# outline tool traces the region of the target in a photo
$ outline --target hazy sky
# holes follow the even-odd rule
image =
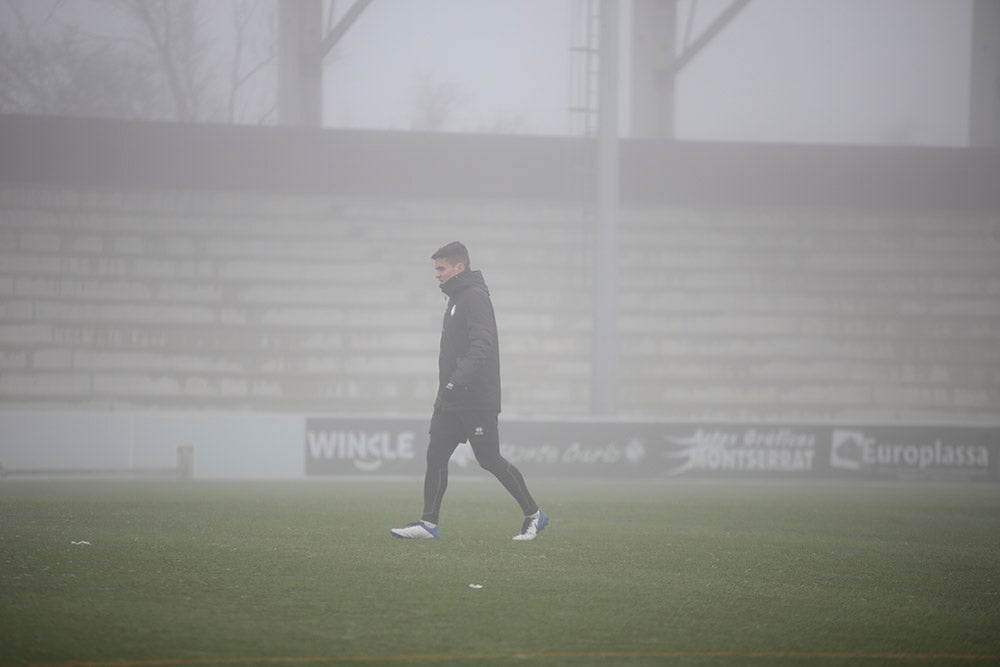
[[[966,145],[967,139],[972,0],[753,0],[682,72],[677,83],[676,134],[680,139],[830,143]],[[580,45],[586,0],[374,0],[325,62],[324,124],[331,127],[409,129],[418,125],[421,91],[437,90],[437,99],[448,100],[445,130],[572,135],[582,126],[571,118],[573,75],[581,69],[570,48]],[[91,32],[128,32],[129,21],[114,17],[114,4],[80,0],[25,0],[20,6],[39,23],[57,31],[62,23],[78,22]],[[232,1],[201,0],[207,29],[221,57],[223,79],[228,73],[226,50],[232,51]],[[732,0],[680,0],[676,27],[681,44],[693,9],[692,36],[696,37]],[[628,49],[631,0],[622,0],[622,130],[628,135]],[[273,66],[262,71],[248,90],[271,106],[276,78]],[[275,17],[271,0],[259,5],[256,18],[261,36],[271,40],[264,25]],[[335,6],[342,14],[355,0],[335,0]],[[12,20],[6,5],[0,3],[0,23]],[[259,117],[247,112],[247,123]]]
[[[686,139],[855,143],[912,143],[926,145],[965,145],[967,130],[971,0],[754,0],[683,72],[678,82],[677,136]],[[571,133],[570,106],[571,45],[577,42],[583,2],[578,0],[374,0],[326,64],[325,124],[340,127],[409,129],[414,124],[420,87],[442,87],[454,102],[447,129],[462,131],[496,129],[541,134]],[[695,5],[694,35],[728,5],[728,0],[698,0]],[[692,2],[681,0],[677,29],[683,36]],[[626,41],[630,2],[622,0],[623,45]]]

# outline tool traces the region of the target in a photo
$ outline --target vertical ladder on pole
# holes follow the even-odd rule
[[[578,136],[595,137],[597,133],[598,103],[599,88],[598,84],[599,70],[598,54],[599,50],[599,32],[600,0],[577,0],[576,7],[578,14],[574,19],[572,35],[573,42],[570,47],[571,54],[570,97],[571,131]]]

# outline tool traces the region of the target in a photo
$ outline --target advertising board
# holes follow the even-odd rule
[[[571,420],[554,421],[501,419],[501,454],[528,474],[554,478],[573,477],[611,479],[699,478],[768,479],[875,479],[967,481],[998,481],[1000,464],[1000,427],[819,425],[780,423],[686,423]],[[306,419],[305,475],[422,475],[427,441],[427,421],[416,419],[361,419],[324,417]],[[454,471],[481,475],[470,446],[463,442],[451,458]]]

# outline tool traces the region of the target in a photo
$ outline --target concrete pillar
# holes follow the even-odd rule
[[[969,122],[969,145],[975,147],[1000,147],[1000,3],[996,0],[976,0],[973,7],[973,19],[971,40]]]
[[[322,55],[320,49],[323,25],[323,0],[278,0],[278,123],[283,125],[322,127]]]

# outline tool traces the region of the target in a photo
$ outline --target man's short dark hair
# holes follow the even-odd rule
[[[466,269],[470,268],[470,262],[468,250],[465,245],[458,241],[454,241],[444,246],[435,252],[430,259],[445,259],[453,266],[460,262],[463,263]]]

